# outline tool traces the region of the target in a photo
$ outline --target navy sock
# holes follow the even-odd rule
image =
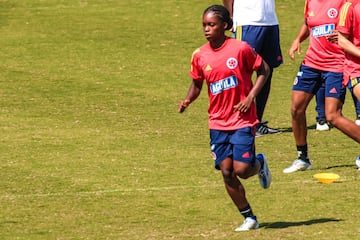
[[[306,162],[310,163],[308,155],[308,147],[306,143],[305,145],[301,146],[297,146],[298,156],[298,158]]]
[[[247,207],[240,209],[239,208],[240,213],[244,216],[244,218],[250,217],[256,219],[256,218],[253,213],[251,208],[249,204]]]

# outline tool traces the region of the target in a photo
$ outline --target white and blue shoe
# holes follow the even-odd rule
[[[309,170],[313,167],[312,166],[310,162],[306,162],[300,159],[296,159],[290,167],[284,169],[283,172],[284,173],[291,173],[299,171],[304,171]]]
[[[235,229],[236,232],[244,231],[248,231],[250,230],[259,228],[259,223],[257,221],[256,217],[247,217],[246,219],[245,217],[244,223],[240,226]]]
[[[256,156],[256,157],[260,162],[261,163],[261,167],[258,174],[260,185],[265,189],[269,188],[271,184],[272,180],[272,176],[266,160],[266,158],[264,154],[261,153]]]

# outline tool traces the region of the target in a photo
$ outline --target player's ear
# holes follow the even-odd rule
[[[224,22],[224,30],[227,30],[228,28],[228,23]]]

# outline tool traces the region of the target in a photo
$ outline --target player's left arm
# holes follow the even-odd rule
[[[257,96],[264,85],[270,73],[270,68],[268,64],[263,60],[262,61],[256,73],[257,73],[257,77],[256,78],[253,86],[249,93],[245,99],[234,106],[234,111],[247,112],[254,100],[256,96]]]
[[[356,57],[360,58],[360,49],[355,46],[348,38],[349,36],[346,34],[339,32],[338,33],[338,45],[346,52]]]
[[[256,73],[257,73],[257,76],[254,83],[253,87],[250,92],[248,96],[254,100],[255,98],[259,93],[267,80],[268,77],[270,73],[270,68],[268,64],[263,60],[262,61],[262,62]]]

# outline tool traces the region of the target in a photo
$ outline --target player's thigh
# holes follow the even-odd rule
[[[343,104],[341,100],[339,98],[327,97],[325,99],[325,113],[327,120],[331,122],[333,120],[342,115],[342,108]]]
[[[313,97],[318,91],[322,84],[321,71],[312,68],[304,65],[301,65],[298,72],[296,77],[295,77],[292,89],[292,99],[291,110],[292,112],[299,111],[305,111],[309,103]]]
[[[234,167],[236,162],[240,162],[251,165],[254,165],[255,157],[255,128],[251,127],[247,127],[245,128],[239,129],[235,131],[230,140],[230,141],[233,146],[233,151]],[[237,166],[246,166],[241,164],[242,165],[236,165]]]
[[[294,112],[305,112],[308,106],[314,95],[314,94],[302,91],[297,91],[293,90],[292,93],[291,111]]]

